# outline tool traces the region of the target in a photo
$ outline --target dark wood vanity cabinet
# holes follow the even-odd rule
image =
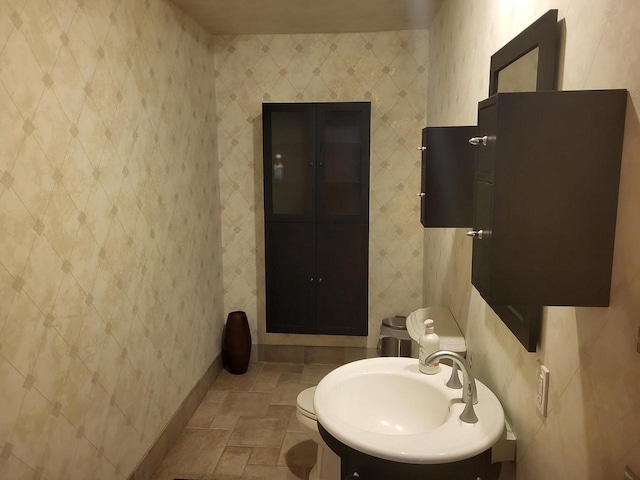
[[[491,475],[491,455],[489,450],[470,458],[451,463],[437,464],[411,464],[395,462],[370,456],[353,449],[347,448],[347,454],[343,461],[343,478],[350,480],[354,479],[365,480],[388,480],[392,479],[413,480],[475,480],[479,479],[488,480],[498,478]]]
[[[499,477],[500,469],[500,464],[491,464],[491,448],[475,456],[454,462],[438,464],[413,464],[396,462],[375,457],[361,452],[339,441],[319,424],[319,431],[324,441],[341,459],[341,479],[348,480],[389,480],[393,479],[412,480],[475,480],[479,478],[483,480],[495,480]]]
[[[472,282],[487,302],[493,305],[554,305],[607,306],[609,299],[622,145],[627,97],[626,89],[602,91],[559,91],[497,94],[479,103],[475,187],[475,206],[473,238]]]
[[[268,332],[322,334],[366,335],[368,330],[368,249],[370,102],[350,103],[319,103],[263,104],[263,152],[265,204],[266,323]]]
[[[476,151],[468,142],[469,138],[474,137],[477,131],[477,126],[448,126],[444,127],[427,127],[422,130],[422,153],[420,213],[421,222],[424,227],[446,227],[453,228],[473,226],[473,205],[474,177],[476,158]]]

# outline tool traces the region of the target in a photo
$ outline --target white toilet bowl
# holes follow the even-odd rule
[[[301,392],[297,398],[297,408],[296,415],[297,419],[309,437],[318,444],[316,463],[310,473],[309,480],[339,480],[341,472],[341,460],[326,444],[319,433],[318,426],[313,403],[316,387],[311,387]]]

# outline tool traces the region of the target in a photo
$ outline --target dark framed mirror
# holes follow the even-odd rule
[[[558,62],[559,42],[560,38],[557,18],[558,10],[550,10],[542,16],[498,51],[491,58],[489,96],[503,92],[516,92],[556,90]],[[535,352],[539,341],[543,308],[536,305],[498,305],[488,302],[489,305],[525,348],[528,352]]]
[[[490,70],[489,96],[501,92],[539,91],[556,89],[559,35],[559,31],[557,18],[558,10],[550,10],[512,40],[499,50],[491,57]]]

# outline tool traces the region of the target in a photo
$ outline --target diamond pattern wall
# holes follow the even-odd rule
[[[640,5],[634,1],[605,2],[576,0],[526,2],[485,0],[477,2],[446,1],[430,30],[431,40],[429,79],[429,125],[462,125],[477,121],[477,102],[487,96],[489,60],[492,54],[550,8],[558,8],[563,30],[559,88],[564,90],[625,88],[629,90],[619,198],[610,308],[562,307],[545,307],[540,346],[536,354],[528,354],[471,286],[471,245],[461,229],[425,229],[425,302],[449,305],[466,335],[475,373],[495,391],[503,404],[518,438],[517,469],[510,468],[504,477],[522,480],[584,478],[605,480],[624,478],[625,464],[640,472],[640,376],[640,354],[636,352],[640,311],[640,255],[638,209],[640,201],[640,122],[637,107],[640,101],[640,65],[636,51],[628,46],[640,44]],[[536,361],[544,363],[551,370],[549,414],[544,419],[534,406]],[[576,232],[576,242],[581,241],[582,232]]]
[[[422,261],[422,228],[418,220],[419,203],[414,195],[419,191],[420,158],[415,149],[420,143],[426,108],[428,36],[426,31],[404,31],[356,34],[326,34],[219,36],[215,39],[216,89],[220,169],[225,310],[244,309],[250,318],[254,342],[334,345],[341,341],[338,337],[278,336],[265,334],[264,251],[261,109],[262,102],[301,102],[372,101],[371,148],[369,346],[376,345],[381,320],[388,315],[406,314],[421,305]]]
[[[218,353],[222,318],[222,268],[212,38],[174,7],[161,0],[0,0],[0,478],[97,479],[126,478],[181,402]]]

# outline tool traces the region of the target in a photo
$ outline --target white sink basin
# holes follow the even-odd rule
[[[449,377],[452,368],[442,364],[441,372],[435,375],[425,375],[418,371],[418,359],[387,357],[356,361],[338,368],[323,378],[315,391],[314,406],[319,423],[339,441],[359,451],[376,457],[398,462],[420,464],[448,463],[468,458],[487,450],[500,438],[505,426],[503,409],[495,395],[483,384],[477,380],[478,402],[474,407],[478,420],[475,424],[464,423],[459,418],[464,406],[461,397],[462,389],[449,389],[445,384]]]

